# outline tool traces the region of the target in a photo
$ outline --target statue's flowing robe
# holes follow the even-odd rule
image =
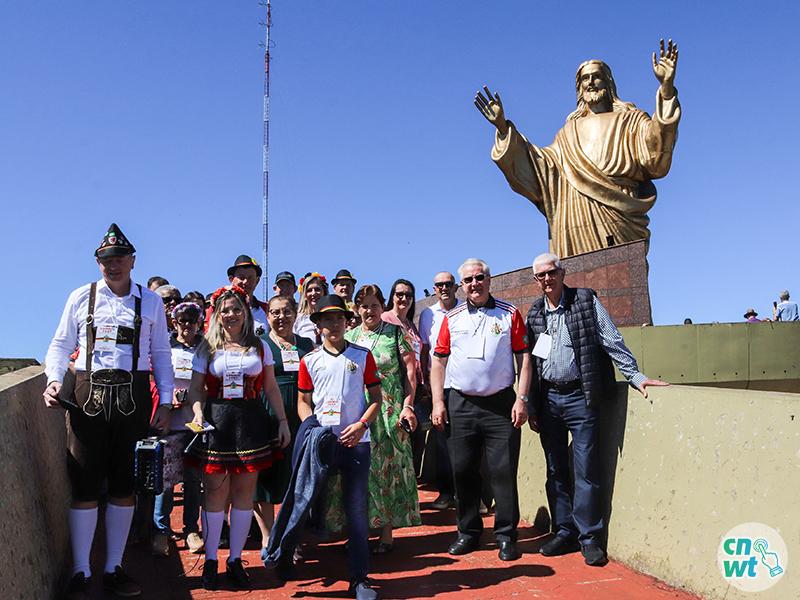
[[[610,235],[617,244],[643,239],[650,240],[648,211],[656,201],[656,189],[651,180],[665,176],[669,171],[681,112],[677,96],[665,101],[658,92],[654,118],[637,108],[615,111],[603,130],[601,158],[596,165],[585,153],[578,135],[578,120],[569,120],[557,134],[553,144],[547,147],[539,147],[530,143],[509,121],[509,131],[503,138],[497,132],[492,157],[505,176],[513,190],[529,199],[547,219],[550,232],[550,250],[562,258],[607,247]]]

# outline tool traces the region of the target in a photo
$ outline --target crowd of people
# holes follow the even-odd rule
[[[264,272],[253,258],[240,254],[227,271],[228,282],[210,294],[182,293],[162,277],[152,277],[144,287],[130,280],[136,249],[113,223],[95,252],[102,279],[72,291],[46,356],[45,404],[67,409],[67,468],[73,492],[69,518],[74,566],[67,597],[88,598],[92,571],[89,560],[101,498],[105,501],[106,557],[102,578],[105,590],[126,598],[142,592],[121,566],[135,508],[134,451],[136,442],[154,431],[164,441],[163,490],[152,503],[153,552],[167,555],[171,538],[183,537],[190,551],[205,554],[201,585],[212,591],[219,586],[218,550],[227,536],[226,580],[236,590],[251,586],[241,558],[254,515],[261,536],[261,559],[283,582],[296,577],[305,525],[309,519],[333,532],[346,530],[350,592],[356,599],[378,598],[378,591],[369,578],[369,555],[393,552],[393,530],[421,524],[417,488],[420,430],[432,425],[439,493],[433,508],[456,507],[457,535],[447,551],[456,557],[478,549],[483,526],[482,503],[495,503],[494,530],[500,561],[516,561],[519,508],[517,482],[521,429],[526,423],[540,435],[548,467],[546,487],[553,500],[553,537],[539,550],[550,557],[580,551],[589,566],[605,565],[603,491],[596,462],[597,410],[614,381],[613,364],[645,397],[649,386],[668,385],[644,376],[594,291],[567,287],[559,257],[546,252],[533,261],[533,274],[543,293],[525,318],[515,306],[491,294],[491,270],[482,259],[466,259],[456,273],[441,271],[432,279],[437,301],[417,314],[414,283],[399,277],[386,295],[377,284],[360,285],[348,269],[341,269],[332,280],[332,295],[325,275],[311,271],[298,281],[288,270],[275,276],[273,296],[264,302],[253,295]],[[175,535],[171,516],[176,485],[183,484],[182,533]],[[568,459],[568,433],[572,436],[573,460]]]

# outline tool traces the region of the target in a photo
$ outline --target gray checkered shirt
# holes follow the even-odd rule
[[[572,381],[581,378],[577,367],[571,339],[565,323],[563,292],[559,304],[556,308],[550,308],[545,297],[544,302],[547,333],[552,337],[551,348],[548,358],[543,361],[542,377],[549,381]],[[593,300],[598,333],[603,347],[624,377],[637,388],[648,378],[639,371],[636,360],[625,344],[622,336],[605,308],[595,296]]]

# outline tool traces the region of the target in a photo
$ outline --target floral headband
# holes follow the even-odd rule
[[[322,282],[327,283],[326,277],[318,272],[311,272],[302,277],[299,282],[298,291],[302,293],[305,282],[315,278],[320,279]]]
[[[202,317],[203,313],[203,309],[197,303],[193,302],[180,302],[171,312],[171,317],[177,320],[179,314],[188,311],[196,311],[198,319]]]
[[[240,286],[234,285],[220,287],[212,294],[211,299],[212,306],[216,307],[218,300],[225,295],[234,294],[239,297],[246,307],[248,304],[248,300],[247,293]]]

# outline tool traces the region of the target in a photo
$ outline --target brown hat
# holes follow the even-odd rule
[[[757,316],[758,314],[755,310],[754,308],[749,308],[742,317],[747,318],[751,316]]]

